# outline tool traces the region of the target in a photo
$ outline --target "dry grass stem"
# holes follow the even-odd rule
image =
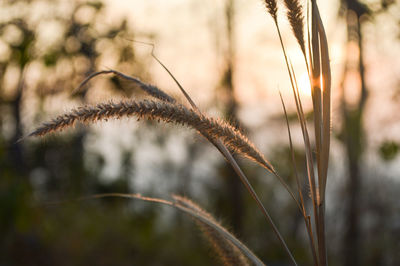
[[[166,93],[157,87],[153,85],[144,83],[137,78],[130,76],[127,75],[115,70],[105,70],[93,73],[86,78],[78,87],[78,88],[73,91],[76,92],[80,90],[92,79],[100,75],[109,74],[113,74],[120,78],[124,79],[128,81],[132,82],[137,85],[145,92],[149,95],[159,100],[171,103],[176,103],[176,100],[171,96]]]

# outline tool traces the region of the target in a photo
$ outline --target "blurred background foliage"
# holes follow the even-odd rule
[[[83,104],[126,97],[142,97],[134,88],[116,78],[104,77],[90,83],[90,89],[74,91],[81,81],[94,71],[111,68],[137,76],[149,83],[152,79],[147,67],[151,57],[136,50],[133,39],[157,40],[157,32],[143,32],[123,17],[111,25],[102,22],[108,5],[98,1],[1,1],[0,41],[0,247],[0,265],[208,265],[216,263],[215,256],[192,221],[183,215],[151,204],[121,199],[110,199],[74,201],[81,197],[110,192],[133,193],[165,197],[172,193],[187,195],[218,217],[263,259],[271,265],[285,265],[285,254],[233,172],[211,147],[189,130],[148,122],[132,123],[128,121],[103,123],[90,127],[80,127],[42,139],[19,139],[35,126],[58,113]],[[329,256],[332,265],[400,265],[400,206],[398,201],[400,168],[396,170],[395,178],[389,178],[384,170],[387,164],[398,159],[399,138],[385,139],[375,147],[381,161],[378,169],[371,169],[363,159],[367,139],[363,124],[368,93],[363,56],[363,25],[399,7],[394,1],[372,1],[342,0],[337,19],[345,18],[349,43],[354,42],[361,56],[347,60],[341,90],[346,91],[345,74],[354,70],[360,77],[360,96],[356,102],[346,103],[344,91],[340,100],[340,117],[335,117],[341,126],[333,129],[337,150],[342,150],[340,162],[333,162],[330,170],[333,179],[343,172],[344,177],[331,184],[327,211],[328,221]],[[218,71],[219,78],[209,105],[218,107],[215,111],[250,134],[266,125],[251,126],[240,120],[241,106],[235,93],[236,49],[235,21],[237,8],[234,0],[225,0],[219,17],[222,26],[216,42],[220,47],[221,66]],[[244,170],[252,180],[301,265],[308,264],[310,259],[303,223],[295,205],[276,182],[253,164],[242,162]],[[279,172],[293,185],[294,181],[288,144],[276,143],[268,153]],[[274,127],[277,134],[285,131],[282,114],[269,119],[268,127]],[[304,172],[304,155],[299,145],[295,157],[300,171]]]

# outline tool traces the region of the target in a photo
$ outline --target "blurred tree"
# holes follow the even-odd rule
[[[225,97],[219,97],[224,100],[223,113],[225,119],[234,123],[238,123],[237,110],[238,112],[238,105],[235,93],[234,77],[235,65],[235,48],[236,44],[235,39],[235,15],[236,9],[235,0],[226,0],[224,10],[225,14],[225,33],[226,47],[224,55],[223,53],[224,63],[224,67],[219,87],[220,93]],[[235,232],[241,234],[243,230],[244,207],[243,188],[239,178],[231,166],[225,163],[225,160],[222,167],[220,165],[220,176],[224,178],[225,183],[224,186],[226,189],[228,195],[229,201],[227,205],[232,207],[225,209],[229,210],[228,217],[230,222],[231,222]]]
[[[362,218],[361,205],[362,183],[361,170],[362,156],[365,145],[365,136],[363,125],[365,107],[368,99],[368,87],[365,74],[366,67],[364,58],[365,56],[364,46],[365,42],[363,34],[364,32],[364,22],[372,19],[379,14],[388,10],[389,6],[396,3],[390,0],[373,1],[345,0],[341,0],[341,5],[340,14],[345,17],[347,28],[347,54],[341,87],[341,110],[343,121],[340,137],[344,144],[347,156],[347,162],[348,176],[346,188],[346,204],[343,204],[346,208],[344,220],[345,230],[342,247],[343,249],[343,264],[351,266],[364,265],[365,261],[361,260],[361,222]],[[346,87],[346,82],[347,78],[354,78],[354,74],[358,80],[358,87]],[[359,91],[359,96],[355,99],[346,99],[346,92],[349,90]],[[358,57],[354,58],[355,53]]]
[[[25,127],[31,127],[32,121],[37,121],[47,108],[48,100],[70,102],[68,96],[84,77],[101,66],[105,59],[103,53],[107,51],[114,51],[106,56],[115,56],[113,67],[124,68],[131,67],[135,57],[131,44],[122,38],[133,38],[133,32],[124,19],[113,25],[99,25],[104,15],[104,5],[99,1],[85,2],[45,1],[2,1],[0,7],[5,15],[0,21],[0,44],[2,48],[0,53],[0,169],[0,214],[2,218],[0,224],[0,248],[4,254],[0,255],[0,264],[11,265],[26,265],[29,259],[29,265],[53,265],[59,263],[51,262],[54,255],[49,254],[51,247],[46,246],[40,233],[40,221],[44,220],[42,209],[32,205],[32,197],[49,197],[59,193],[77,195],[82,195],[98,190],[98,178],[85,169],[84,147],[85,131],[80,131],[65,138],[61,137],[44,142],[17,141],[23,136]],[[119,191],[127,192],[128,182],[118,185]],[[87,99],[84,92],[74,99],[80,101]],[[110,79],[107,87],[120,88]]]

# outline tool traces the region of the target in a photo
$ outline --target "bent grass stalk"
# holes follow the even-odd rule
[[[249,265],[247,260],[243,253],[240,252],[237,247],[219,233],[212,227],[198,220],[196,220],[198,226],[199,226],[207,240],[210,242],[214,250],[218,255],[218,257],[222,264],[227,265]],[[184,197],[174,195],[173,198],[177,203],[194,211],[197,212],[204,217],[218,225],[222,228],[218,223],[213,217],[194,202]]]
[[[184,197],[174,195],[172,196],[173,200],[172,201],[159,198],[149,197],[142,196],[141,194],[113,193],[106,193],[104,194],[98,194],[77,199],[75,201],[113,197],[114,198],[124,198],[133,199],[169,206],[181,211],[194,219],[202,230],[206,231],[205,235],[208,241],[213,242],[212,245],[218,245],[215,251],[219,254],[224,265],[248,265],[247,260],[258,266],[262,266],[266,265],[245,245],[231,233],[227,230],[218,222],[214,218],[214,217],[192,201]],[[65,203],[65,201],[61,202],[56,202],[51,204],[56,204]]]
[[[286,120],[299,200],[295,196],[287,184],[279,175],[273,167],[255,147],[253,143],[237,129],[228,123],[221,120],[209,117],[200,111],[183,87],[164,64],[155,56],[153,43],[151,54],[155,59],[173,79],[188,102],[190,107],[179,104],[175,99],[157,87],[143,82],[138,79],[114,70],[107,70],[96,72],[87,77],[74,92],[78,91],[92,79],[102,74],[113,74],[136,85],[156,100],[127,100],[116,103],[101,103],[94,106],[84,106],[59,116],[51,121],[44,123],[28,136],[43,136],[73,126],[76,122],[87,123],[93,123],[100,120],[135,116],[139,119],[156,120],[188,126],[196,130],[216,147],[231,165],[269,223],[293,264],[297,265],[296,261],[272,219],[245,175],[231,154],[237,153],[259,164],[274,175],[282,184],[296,203],[303,217],[309,239],[314,265],[327,265],[325,237],[325,195],[329,157],[330,135],[330,87],[331,82],[328,47],[325,33],[317,5],[315,0],[308,0],[307,5],[307,48],[304,39],[304,18],[301,3],[297,0],[284,0],[290,25],[304,57],[311,84],[314,115],[314,124],[318,179],[315,178],[312,149],[298,87],[295,72],[287,55],[280,29],[277,14],[278,8],[275,0],[263,0],[268,12],[272,17],[277,31],[293,92],[297,114],[302,131],[305,149],[308,183],[310,188],[315,230],[307,212],[305,200],[301,191],[301,184],[294,159],[294,152],[286,110],[282,95],[281,98]],[[97,197],[128,197],[172,206],[192,216],[198,223],[213,244],[221,259],[226,264],[247,265],[244,256],[256,265],[264,265],[251,251],[222,227],[216,223],[212,217],[193,202],[182,197],[174,196],[173,202],[155,198],[147,198],[136,194],[132,195],[115,193],[93,196]],[[309,4],[311,2],[311,20],[310,17]]]

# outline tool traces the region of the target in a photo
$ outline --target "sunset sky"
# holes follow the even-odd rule
[[[200,100],[215,87],[223,58],[221,44],[224,38],[224,5],[223,1],[176,1],[109,1],[110,11],[115,16],[127,16],[139,32],[152,32],[156,34],[156,53],[190,91]],[[241,102],[251,102],[268,97],[278,97],[277,87],[285,93],[290,92],[285,65],[274,25],[261,1],[237,1],[236,6],[235,24],[236,58],[236,82],[238,98]],[[322,4],[321,9],[330,36],[332,57],[341,59],[344,27],[330,27],[336,24],[337,3],[329,1],[330,5]],[[305,70],[304,61],[296,42],[291,36],[285,17],[281,16],[280,21],[288,48],[291,59],[298,72],[299,77],[304,77]],[[157,83],[163,86],[174,87],[160,67],[153,65],[153,70],[156,76]],[[340,60],[334,60],[333,64],[334,76],[339,66]],[[137,49],[144,49],[140,45],[136,45]]]
[[[156,0],[140,1],[109,0],[103,24],[111,24],[121,16],[125,16],[140,35],[150,34],[155,36],[156,54],[170,69],[196,102],[206,111],[213,113],[208,103],[218,83],[223,68],[224,52],[224,1],[177,0],[169,1]],[[282,92],[290,110],[293,106],[290,86],[280,46],[272,19],[267,13],[261,1],[237,0],[236,4],[235,25],[235,74],[234,79],[237,98],[242,107],[243,118],[250,124],[263,123],[260,119],[265,114],[281,114],[278,90]],[[397,55],[400,47],[393,32],[397,30],[395,21],[388,16],[375,18],[374,24],[367,24],[365,37],[369,40],[365,46],[365,58],[367,66],[367,81],[371,94],[367,116],[366,125],[371,149],[375,150],[382,141],[393,136],[393,132],[397,131],[396,126],[386,122],[397,107],[389,102],[396,90],[400,73],[400,64],[398,60],[393,60]],[[346,47],[346,27],[343,19],[338,18],[339,1],[320,1],[320,12],[325,25],[329,43],[333,83],[333,101],[332,106],[333,130],[338,127],[339,86],[341,81],[346,50],[356,58],[358,51],[353,47]],[[292,36],[281,6],[279,14],[279,21],[288,53],[296,71],[303,97],[303,102],[306,108],[312,107],[308,89],[304,87],[308,84],[303,58],[296,42]],[[168,91],[178,94],[177,87],[165,71],[154,60],[148,66],[155,84]],[[358,89],[359,82],[357,74],[350,74],[347,83],[346,97],[350,100],[359,96]],[[150,57],[150,48],[142,44],[134,44],[137,52],[144,56]],[[275,131],[262,132],[262,142],[270,136],[276,137]],[[367,160],[371,163],[377,162],[376,153],[369,153]],[[397,172],[398,162],[393,162],[393,173]],[[375,131],[377,125],[384,125],[379,132]],[[147,38],[140,37],[138,41],[148,41]],[[396,16],[396,9],[388,13]],[[334,147],[332,157],[336,156]],[[382,106],[382,102],[389,103]]]

